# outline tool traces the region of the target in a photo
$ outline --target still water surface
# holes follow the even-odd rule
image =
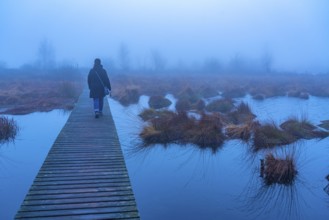
[[[323,189],[329,183],[324,177],[329,174],[329,139],[301,141],[296,144],[282,148],[277,153],[287,152],[294,154],[297,163],[298,175],[293,186],[287,187],[276,185],[269,187],[264,186],[259,175],[259,159],[264,157],[267,152],[251,153],[249,145],[236,140],[227,142],[215,153],[209,150],[201,150],[192,145],[181,146],[172,144],[165,147],[158,145],[145,150],[137,150],[140,143],[138,136],[143,124],[137,115],[147,106],[148,97],[142,95],[139,104],[125,108],[115,101],[109,98],[112,113],[126,160],[128,170],[142,220],[189,219],[189,220],[240,219],[329,219],[329,196]],[[53,111],[49,113],[35,113],[23,116],[12,116],[18,123],[21,129],[15,143],[0,145],[0,219],[12,219],[25,196],[44,159],[57,136],[69,116],[61,111]],[[284,97],[256,101],[247,96],[245,98],[236,100],[248,102],[259,121],[273,121],[279,124],[291,116],[306,117],[313,123],[317,124],[322,120],[329,119],[329,114],[327,110],[329,99],[312,97],[308,100],[303,100]],[[175,101],[171,95],[167,97]]]
[[[0,220],[9,220],[13,219],[31,185],[47,154],[54,141],[67,120],[69,113],[65,113],[61,110],[56,110],[46,113],[35,113],[19,116],[6,116],[12,118],[16,121],[20,129],[15,141],[15,142],[0,145]]]
[[[226,142],[223,147],[215,153],[209,150],[201,150],[192,145],[180,146],[172,144],[165,147],[158,145],[145,150],[135,150],[140,142],[137,137],[143,124],[137,115],[147,106],[148,97],[143,96],[138,104],[125,108],[110,99],[111,110],[115,121],[122,146],[141,217],[144,220],[152,220],[183,219],[196,220],[205,219],[209,220],[224,219],[329,219],[329,195],[323,190],[328,183],[325,178],[329,173],[329,139],[301,141],[293,145],[279,148],[276,153],[286,153],[293,154],[297,164],[298,174],[296,181],[292,186],[285,186],[275,185],[268,187],[264,185],[259,175],[260,164],[259,160],[265,156],[266,152],[252,153],[249,145],[236,140]],[[312,97],[306,100],[284,97],[267,99],[263,101],[257,101],[248,96],[237,101],[244,101],[248,103],[260,122],[272,121],[278,124],[292,116],[305,117],[316,125],[322,120],[329,119],[328,107],[329,99]]]

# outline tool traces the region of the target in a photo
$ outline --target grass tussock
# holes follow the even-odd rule
[[[8,117],[2,117],[1,115],[0,120],[0,143],[4,141],[7,141],[14,140],[19,129],[17,123],[12,119],[6,118]]]
[[[173,103],[170,100],[162,96],[156,95],[158,96],[151,96],[149,100],[149,102],[148,102],[150,107],[156,109],[164,108],[169,106]]]
[[[140,119],[141,117],[143,121],[148,121],[155,118],[160,117],[170,117],[171,114],[172,116],[172,112],[167,110],[164,110],[158,111],[154,109],[150,108],[148,109],[144,109],[139,115]]]
[[[222,96],[226,98],[231,98],[229,99],[243,97],[246,95],[246,88],[241,87],[236,85],[236,86],[228,88],[227,87],[225,91],[224,89]]]
[[[209,98],[214,97],[219,95],[219,92],[215,89],[212,87],[208,86],[204,86],[204,87],[200,89],[200,95],[204,98]]]
[[[328,136],[328,132],[318,130],[317,127],[310,122],[305,119],[299,120],[295,118],[291,118],[286,121],[280,125],[281,128],[288,133],[292,135],[298,139],[302,139],[323,138]]]
[[[192,109],[199,111],[203,111],[204,110],[206,105],[204,101],[201,99],[199,99],[196,103],[192,105]]]
[[[188,100],[191,104],[196,103],[199,99],[200,98],[198,94],[193,89],[189,87],[187,87],[181,91],[177,96],[179,100]]]
[[[218,99],[220,100],[216,100],[208,104],[205,109],[210,112],[216,112],[227,113],[233,110],[234,108],[234,103],[232,99]]]
[[[237,124],[239,125],[233,124],[229,124],[226,126],[225,127],[225,134],[231,139],[240,139],[244,141],[248,141],[251,137],[256,127],[259,126],[259,123],[251,120],[243,124]]]
[[[188,136],[188,142],[192,143],[199,146],[199,147],[204,148],[210,147],[211,148],[215,151],[216,149],[224,143],[225,137],[222,131],[223,125],[222,119],[220,115],[215,113],[211,114],[205,114],[205,112],[197,122],[196,126],[191,129],[191,130],[187,132]]]
[[[188,116],[187,112],[182,111],[177,113],[173,112],[167,114],[163,114],[158,117],[151,119],[149,124],[145,127],[140,134],[140,136],[146,146],[157,143],[164,144],[174,143],[183,144],[191,143],[203,148],[209,147],[213,149],[217,148],[224,142],[225,138],[222,132],[222,125],[223,127],[222,119],[219,114],[202,114],[200,119],[198,121],[196,118]]]
[[[329,120],[324,120],[320,122],[322,123],[318,125],[318,126],[327,130],[329,130]]]
[[[194,119],[188,117],[187,112],[180,112],[176,113],[172,112],[167,114],[164,114],[159,117],[154,118],[149,121],[150,123],[144,128],[140,134],[140,136],[143,140],[145,145],[148,145],[158,143],[164,144],[185,142],[185,132],[191,129],[194,125]]]
[[[187,111],[191,110],[192,105],[190,101],[187,99],[178,99],[175,105],[176,111]]]
[[[122,91],[118,94],[117,93],[116,97],[120,103],[124,106],[129,106],[130,104],[134,104],[138,103],[140,95],[140,92],[138,87],[127,87],[126,89]]]
[[[238,125],[241,124],[248,123],[257,117],[253,114],[251,110],[251,109],[247,103],[242,102],[237,106],[236,110],[227,113],[227,119],[229,122],[230,123]]]
[[[254,150],[257,151],[265,148],[269,148],[282,145],[287,145],[292,143],[296,141],[298,139],[297,138],[290,134],[278,128],[275,124],[271,123],[266,123],[268,124],[258,126],[254,129],[253,146]]]
[[[283,159],[277,158],[271,153],[267,155],[266,154],[265,160],[261,160],[261,175],[267,185],[276,184],[280,184],[289,185],[293,183],[297,174],[296,166],[294,160],[291,156],[287,156]]]

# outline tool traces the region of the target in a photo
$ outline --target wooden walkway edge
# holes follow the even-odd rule
[[[84,90],[76,106],[69,117],[67,122],[56,139],[34,181],[20,208],[16,214],[15,219],[139,219],[139,215],[126,167],[113,119],[109,109],[107,99],[104,99],[104,114],[101,118],[95,119],[92,110],[92,101],[88,96],[89,91]]]

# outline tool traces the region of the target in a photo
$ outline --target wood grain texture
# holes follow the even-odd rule
[[[92,108],[92,100],[88,96],[88,90],[84,90],[78,101],[67,122],[56,139],[14,219],[135,219],[139,219],[139,215],[135,199],[130,182],[123,155],[112,116],[106,98],[104,100],[104,116],[95,120]]]

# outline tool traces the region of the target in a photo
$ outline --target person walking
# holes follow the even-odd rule
[[[111,91],[111,86],[109,78],[106,71],[103,67],[99,58],[94,59],[94,65],[92,69],[89,71],[88,78],[88,85],[90,92],[90,98],[93,98],[93,103],[95,115],[95,118],[98,118],[103,115],[103,108],[104,98],[107,94],[106,93],[107,88],[110,93]]]

